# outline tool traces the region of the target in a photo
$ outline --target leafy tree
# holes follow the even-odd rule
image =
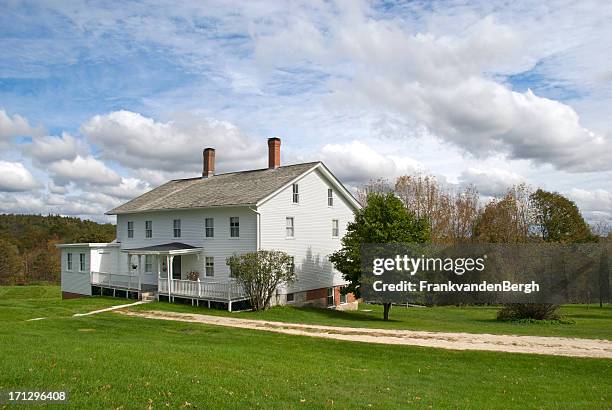
[[[11,284],[16,278],[20,276],[21,268],[21,263],[18,247],[4,239],[0,239],[0,284]]]
[[[433,243],[460,243],[469,240],[473,232],[475,223],[479,214],[478,193],[472,185],[461,190],[451,189],[438,181],[435,176],[418,173],[411,175],[401,176],[397,178],[394,188],[394,192],[402,201],[405,207],[416,214],[417,218],[426,220],[429,226],[430,238]]]
[[[530,196],[535,214],[536,227],[543,240],[547,242],[572,243],[578,243],[595,242],[596,238],[591,232],[589,227],[583,218],[574,202],[555,192],[549,192],[539,189]]]
[[[503,198],[499,199],[493,199],[487,204],[479,217],[474,230],[474,239],[479,242],[486,243],[525,243],[529,241],[532,227],[534,223],[534,213],[532,207],[532,203],[529,198],[531,193],[526,185],[521,184],[512,187],[507,191]]]
[[[428,223],[423,219],[417,218],[414,213],[406,209],[401,200],[392,193],[385,194],[377,193],[370,193],[367,197],[367,202],[366,206],[354,212],[354,221],[348,224],[346,235],[342,239],[342,248],[330,255],[329,259],[349,283],[342,291],[346,293],[351,292],[360,298],[361,260],[361,245],[370,243],[374,244],[403,243],[424,243],[429,241]],[[384,319],[388,320],[391,303],[384,303]]]
[[[295,272],[291,267],[293,262],[291,257],[286,252],[270,250],[260,250],[255,252],[251,252],[241,255],[234,255],[226,259],[227,264],[230,268],[232,275],[243,287],[249,299],[254,310],[264,310],[269,308],[271,299],[279,285],[286,283],[292,283],[295,279]]]
[[[54,245],[58,243],[93,242],[111,242],[115,237],[115,226],[111,224],[102,224],[77,218],[54,215],[26,215],[9,214],[0,216],[0,239],[16,247],[18,251],[19,267],[4,270],[2,280],[6,283],[35,283],[39,281],[52,282],[58,282],[60,275],[59,252]],[[6,257],[15,253],[4,250],[0,257]]]

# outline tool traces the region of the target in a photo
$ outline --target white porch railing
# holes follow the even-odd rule
[[[105,286],[117,288],[121,288],[133,290],[140,290],[140,280],[139,275],[122,274],[103,272],[91,272],[91,284],[94,285]]]
[[[180,296],[204,299],[226,300],[228,301],[246,298],[245,294],[242,288],[238,283],[232,282],[226,282],[222,283],[218,282],[195,281],[172,279],[171,284],[170,294],[174,296]],[[168,294],[168,278],[158,278],[158,292],[164,294]]]

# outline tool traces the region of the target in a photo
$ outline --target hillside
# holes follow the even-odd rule
[[[24,284],[42,282],[60,283],[60,269],[59,252],[55,246],[59,243],[88,242],[111,242],[115,237],[115,226],[111,224],[102,224],[77,218],[51,215],[46,216],[38,215],[9,215],[0,215],[0,284]]]

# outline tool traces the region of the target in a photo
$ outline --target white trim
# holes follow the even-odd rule
[[[58,248],[68,248],[81,247],[94,248],[115,247],[120,247],[122,243],[118,243],[112,242],[114,243],[80,243],[64,244],[60,244],[54,245]]]
[[[318,162],[318,163],[281,187],[267,196],[258,201],[255,205],[259,207],[274,197],[280,192],[297,182],[315,170],[319,169],[326,178],[347,201],[354,209],[361,209],[362,207],[360,203],[355,198],[333,174],[329,170],[322,162]]]

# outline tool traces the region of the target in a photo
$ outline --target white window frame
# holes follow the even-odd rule
[[[289,265],[289,272],[291,273],[295,273],[295,258],[294,256],[290,256],[290,259],[291,261]]]
[[[182,231],[181,230],[181,219],[174,219],[173,222],[173,238],[181,238]]]
[[[229,218],[230,224],[230,238],[240,238],[240,218],[238,217],[231,217]],[[234,235],[234,228],[236,231],[236,235]]]
[[[205,238],[212,239],[210,238],[214,238],[214,218],[205,218],[204,231],[205,229]],[[210,220],[211,225],[209,226],[207,225]],[[209,229],[211,234],[209,236]]]
[[[337,219],[332,219],[332,238],[338,238],[339,236],[339,220]]]
[[[327,288],[327,299],[326,297],[327,306],[335,306],[335,292],[333,287],[329,287],[331,288]],[[330,302],[330,297],[331,299],[331,305]],[[331,295],[330,293],[331,290]]]
[[[333,194],[333,190],[332,188],[328,188],[328,194],[327,201],[328,207],[333,207],[334,198]]]
[[[153,259],[152,255],[145,255],[145,273],[153,273]]]
[[[67,252],[67,261],[66,270],[69,271],[73,271],[73,253],[69,252],[68,254]]]
[[[299,204],[299,186],[297,183],[293,183],[295,184],[292,184],[292,203],[295,204]]]
[[[348,301],[347,294],[343,294],[341,289],[339,293],[339,302],[340,304],[344,304],[348,303]]]
[[[145,239],[149,239],[153,238],[153,222],[152,220],[148,220],[146,221],[145,222]]]
[[[295,221],[294,217],[286,217],[286,238],[291,239],[295,238]]]
[[[214,257],[212,256],[206,256],[205,259],[205,277],[214,277]]]
[[[287,293],[286,296],[286,302],[289,303],[294,303],[295,301],[295,293]]]
[[[127,224],[127,238],[134,238],[134,222],[132,221],[128,221]]]
[[[79,272],[86,272],[86,254],[84,253],[79,253]]]

